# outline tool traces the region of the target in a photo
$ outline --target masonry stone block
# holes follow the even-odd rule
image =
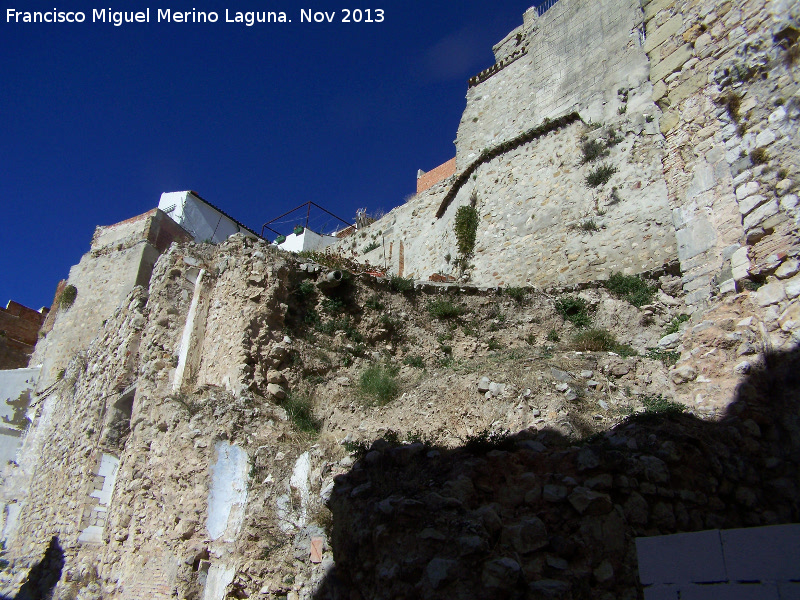
[[[701,193],[709,190],[715,185],[715,179],[712,165],[703,162],[696,166],[693,171],[693,177],[686,194],[686,200],[689,201],[697,196]]]
[[[687,223],[685,227],[676,231],[676,236],[678,244],[678,257],[682,261],[695,256],[711,248],[717,240],[716,230],[711,222],[701,216]]]
[[[767,201],[766,197],[759,194],[755,194],[747,197],[739,201],[739,210],[742,215],[746,215],[753,211],[753,210]]]
[[[760,225],[769,218],[777,214],[779,209],[778,202],[777,200],[771,200],[753,211],[744,218],[743,223],[744,230],[747,230]]]
[[[751,266],[748,253],[749,247],[745,246],[735,251],[731,257],[732,277],[737,281],[747,278],[749,274],[749,270]]]
[[[800,275],[796,275],[784,281],[784,288],[786,293],[789,298],[794,298],[800,295]]]
[[[683,25],[683,15],[679,13],[670,18],[669,20],[647,35],[643,46],[643,50],[648,53],[678,32]]]
[[[725,562],[729,578],[733,581],[800,580],[800,524],[722,530],[721,537]]]
[[[666,134],[677,125],[680,121],[680,116],[677,112],[671,111],[665,111],[660,120],[660,130],[662,134]]]
[[[654,83],[653,86],[652,100],[655,102],[661,98],[666,94],[667,90],[667,86],[663,81],[659,80]]]
[[[772,130],[767,129],[757,134],[755,142],[757,147],[761,147],[769,145],[773,143],[776,139],[776,137]]]
[[[703,72],[697,72],[692,75],[686,80],[670,91],[668,97],[671,105],[675,106],[691,95],[705,86],[707,82],[707,75]]]
[[[675,4],[674,0],[652,0],[644,9],[644,16],[646,21],[648,21],[658,14],[660,11],[672,8]]]
[[[760,187],[759,182],[755,181],[750,181],[738,186],[735,191],[737,200],[742,200],[748,196],[752,195],[756,193]]]
[[[727,580],[719,530],[640,538],[636,539],[640,581],[644,585],[659,583],[718,582]]]
[[[777,280],[773,280],[758,289],[757,296],[757,301],[760,306],[766,306],[780,302],[786,298],[784,284]]]
[[[692,48],[690,44],[685,44],[668,55],[655,64],[651,66],[651,74],[650,72],[651,81],[656,81],[662,79],[671,73],[681,68],[685,62],[692,57]]]

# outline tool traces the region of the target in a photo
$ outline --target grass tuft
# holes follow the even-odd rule
[[[390,402],[396,397],[399,392],[400,387],[396,377],[398,368],[389,366],[374,365],[367,368],[361,375],[359,381],[359,387],[365,399],[369,404],[382,406]]]
[[[576,296],[566,296],[555,301],[555,308],[558,314],[565,320],[571,322],[575,326],[579,328],[588,327],[591,323],[591,319],[588,313],[588,307],[586,302],[583,298]]]
[[[604,163],[593,170],[585,177],[586,184],[590,187],[597,187],[606,183],[610,180],[613,174],[617,172],[617,168],[611,165]]]
[[[651,302],[656,293],[656,286],[649,284],[639,277],[632,275],[624,275],[621,273],[613,273],[605,283],[605,287],[613,294],[627,301],[636,307],[640,307]]]
[[[627,345],[619,343],[611,332],[603,329],[593,328],[577,333],[573,338],[572,345],[573,349],[580,351],[609,351],[614,352],[622,356],[634,356],[638,354],[635,349]]]
[[[310,398],[305,396],[289,395],[281,404],[295,428],[306,433],[313,435],[318,435],[321,429],[321,424],[313,415],[313,404]]]
[[[396,292],[405,293],[410,292],[414,290],[414,282],[413,278],[404,278],[399,276],[393,275],[389,281],[389,286],[391,290]]]
[[[522,287],[508,287],[503,290],[503,293],[513,299],[517,302],[521,304],[525,301],[526,293],[526,289]]]
[[[441,320],[454,319],[459,317],[465,313],[466,309],[447,300],[443,299],[438,299],[430,302],[427,307],[429,314],[433,317]]]

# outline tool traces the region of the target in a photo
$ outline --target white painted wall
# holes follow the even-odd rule
[[[119,458],[109,454],[102,454],[100,464],[96,475],[104,478],[101,489],[95,489],[88,495],[98,499],[96,504],[91,509],[90,525],[85,528],[78,537],[78,541],[84,543],[103,543],[102,535],[107,519],[108,511],[112,497],[119,465]]]
[[[215,460],[211,467],[211,483],[208,500],[207,522],[206,526],[211,540],[216,540],[225,535],[224,541],[233,542],[242,524],[247,496],[248,462],[248,455],[242,448],[220,440],[215,445]]]
[[[338,241],[338,237],[316,233],[306,228],[303,233],[299,235],[293,233],[286,237],[286,241],[278,246],[282,249],[291,252],[310,251],[321,250],[329,246]]]
[[[15,413],[19,422],[20,410],[26,412],[40,372],[40,368],[26,368],[0,371],[0,465],[4,465],[9,461],[16,460],[17,452],[22,442],[22,436],[28,424],[27,420],[23,423],[14,423]],[[16,409],[11,403],[17,403]]]
[[[223,600],[226,596],[226,588],[232,582],[235,575],[235,569],[224,564],[215,564],[210,566],[204,588],[203,600]]]
[[[209,241],[216,243],[226,240],[229,236],[239,232],[252,237],[253,233],[237,224],[234,220],[224,215],[218,210],[193,194],[189,191],[169,192],[161,195],[158,207],[167,214],[177,223],[193,235],[196,242],[205,242]]]

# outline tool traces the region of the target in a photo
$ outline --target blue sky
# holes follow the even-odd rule
[[[95,226],[115,223],[155,207],[162,192],[192,189],[253,229],[309,199],[350,220],[358,208],[391,210],[415,190],[416,169],[429,170],[455,155],[453,142],[465,100],[468,78],[494,63],[490,47],[520,23],[531,0],[432,2],[381,0],[369,5],[340,1],[202,2],[161,4],[144,0],[117,6],[81,0],[67,3],[0,0],[0,201],[2,206],[0,304],[12,299],[35,308],[50,304],[56,284],[87,250]],[[84,11],[87,21],[80,23],[9,23],[7,10]],[[218,23],[158,23],[158,9],[217,11]],[[293,22],[246,25],[224,22],[226,8],[231,16],[238,11],[282,11]],[[150,11],[151,23],[92,23],[92,9]],[[384,23],[343,23],[344,9],[384,10]],[[335,13],[333,23],[301,23],[301,8]]]

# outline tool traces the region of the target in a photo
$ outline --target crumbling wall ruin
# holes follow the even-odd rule
[[[796,44],[794,7],[779,1],[681,5],[655,0],[624,17],[646,25],[645,40],[625,34],[626,56],[649,52],[651,82],[600,84],[598,99],[573,107],[584,117],[484,159],[446,203],[458,172],[343,243],[383,241],[383,246],[359,257],[404,276],[456,278],[453,216],[476,193],[481,216],[474,255],[464,269],[480,287],[417,283],[415,290],[393,294],[387,280],[347,277],[337,292],[319,290],[320,264],[298,264],[264,243],[236,236],[219,245],[174,245],[153,263],[181,231],[137,221],[98,232],[90,255],[76,268],[77,303],[54,316],[56,326],[36,351],[50,375],[33,398],[24,452],[4,470],[2,492],[7,568],[0,573],[0,592],[13,597],[40,576],[57,598],[325,598],[360,592],[363,596],[482,597],[633,597],[639,592],[633,540],[636,536],[797,521],[796,345],[800,337],[800,266],[795,255],[796,65],[786,61]],[[637,273],[656,270],[660,291],[638,309],[591,282],[615,271]],[[575,351],[579,330],[555,308],[564,296],[587,304],[594,326],[615,337],[614,346]],[[397,397],[384,404],[364,398],[363,377],[374,366],[398,379]],[[527,59],[515,56],[516,32],[496,49],[505,67],[469,91],[498,85]],[[618,170],[607,183],[591,189],[584,179],[605,160]],[[676,400],[691,413],[677,418],[651,413],[650,403]],[[609,155],[584,164],[584,143],[595,142]],[[452,303],[465,316],[439,319],[436,302]],[[683,280],[658,268],[678,256]],[[723,96],[739,93],[739,121]],[[511,119],[513,134],[535,124]],[[730,294],[698,307],[714,291]],[[740,289],[748,282],[766,283],[757,291]]]

